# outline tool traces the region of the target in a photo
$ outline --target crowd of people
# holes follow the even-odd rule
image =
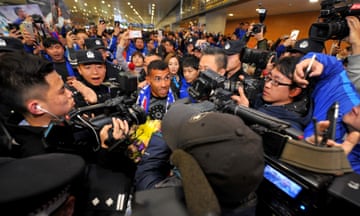
[[[109,23],[101,22],[90,25],[89,29],[73,26],[65,32],[39,29],[34,25],[34,33],[11,28],[9,36],[0,36],[0,87],[1,131],[0,174],[1,190],[12,192],[0,194],[0,210],[21,215],[42,213],[53,214],[61,212],[66,215],[140,215],[144,208],[153,208],[166,210],[163,204],[172,200],[160,196],[158,190],[166,188],[182,187],[184,201],[170,215],[256,215],[257,196],[256,191],[262,180],[265,162],[261,136],[255,132],[238,116],[220,112],[202,104],[210,97],[199,97],[189,88],[196,88],[201,74],[209,71],[229,82],[231,96],[226,98],[238,106],[248,107],[288,122],[293,128],[302,133],[304,142],[311,144],[319,143],[330,123],[327,119],[327,112],[333,103],[338,102],[339,106],[335,138],[327,140],[327,146],[344,150],[355,173],[360,173],[360,111],[360,97],[358,56],[360,51],[360,22],[358,18],[350,16],[346,18],[350,31],[349,36],[345,39],[351,53],[340,58],[340,50],[327,54],[323,52],[324,42],[306,38],[295,41],[282,36],[272,45],[266,38],[267,25],[251,23],[241,23],[231,37],[208,32],[195,26],[176,32],[143,31],[141,37],[132,38],[132,29],[123,29],[116,25],[109,29]],[[131,105],[136,107],[138,117],[145,116],[140,122],[130,121],[122,115],[134,116],[131,110],[116,116],[110,114],[120,106],[111,100],[120,97],[131,100]],[[257,56],[265,59],[248,59],[244,57],[250,37],[254,37],[257,42],[250,52],[267,54]],[[153,199],[150,206],[136,204],[136,195],[141,196],[141,192],[148,192]],[[125,76],[130,80],[136,80],[136,86],[128,92],[121,88],[120,76]],[[255,94],[248,94],[247,79],[256,79]],[[53,184],[26,185],[31,178],[37,179],[30,182],[47,180]],[[103,119],[102,124],[94,126],[93,119]],[[213,86],[202,89],[210,96]],[[23,19],[34,24],[33,16],[28,16]],[[136,161],[129,153],[139,152]],[[21,163],[28,165],[20,171]],[[31,188],[24,190],[21,183]],[[80,110],[85,110],[79,114],[71,114]],[[22,204],[26,202],[26,208],[19,208]],[[13,183],[3,184],[5,180]],[[9,177],[3,172],[10,172]]]

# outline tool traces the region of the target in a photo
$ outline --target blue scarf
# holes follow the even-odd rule
[[[148,114],[149,104],[150,106],[151,92],[151,87],[150,85],[146,85],[145,87],[141,89],[138,96],[137,103],[139,106],[143,107],[146,113],[147,114]],[[169,106],[169,105],[175,102],[175,98],[171,90],[171,88],[169,88],[169,91],[167,97],[166,112]]]

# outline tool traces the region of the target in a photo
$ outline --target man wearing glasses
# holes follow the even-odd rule
[[[272,69],[264,79],[264,85],[262,93],[258,95],[251,106],[251,107],[267,114],[288,122],[295,128],[302,131],[307,124],[311,121],[311,108],[307,89],[300,88],[293,80],[293,74],[295,67],[299,60],[299,57],[285,57],[280,59],[276,66]],[[240,105],[249,106],[249,101],[244,92],[243,88],[239,87],[239,94],[231,97]]]
[[[169,107],[169,105],[176,101],[173,93],[170,88],[171,78],[169,70],[167,64],[162,60],[154,60],[148,65],[147,70],[148,73],[146,77],[147,85],[140,90],[137,100],[137,104],[144,108],[146,114],[150,116],[151,119],[156,119],[161,120],[163,116],[166,112]]]

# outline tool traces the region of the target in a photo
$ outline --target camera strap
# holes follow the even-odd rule
[[[323,147],[312,145],[300,140],[289,139],[286,143],[280,157],[280,160],[296,167],[303,168],[303,169],[319,173],[339,175],[343,175],[345,173],[353,171],[347,158],[342,148],[330,147]]]

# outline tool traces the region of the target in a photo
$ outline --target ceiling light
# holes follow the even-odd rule
[[[309,0],[310,3],[317,3],[319,1],[317,0]]]
[[[234,16],[234,14],[233,13],[229,13],[228,16]]]

